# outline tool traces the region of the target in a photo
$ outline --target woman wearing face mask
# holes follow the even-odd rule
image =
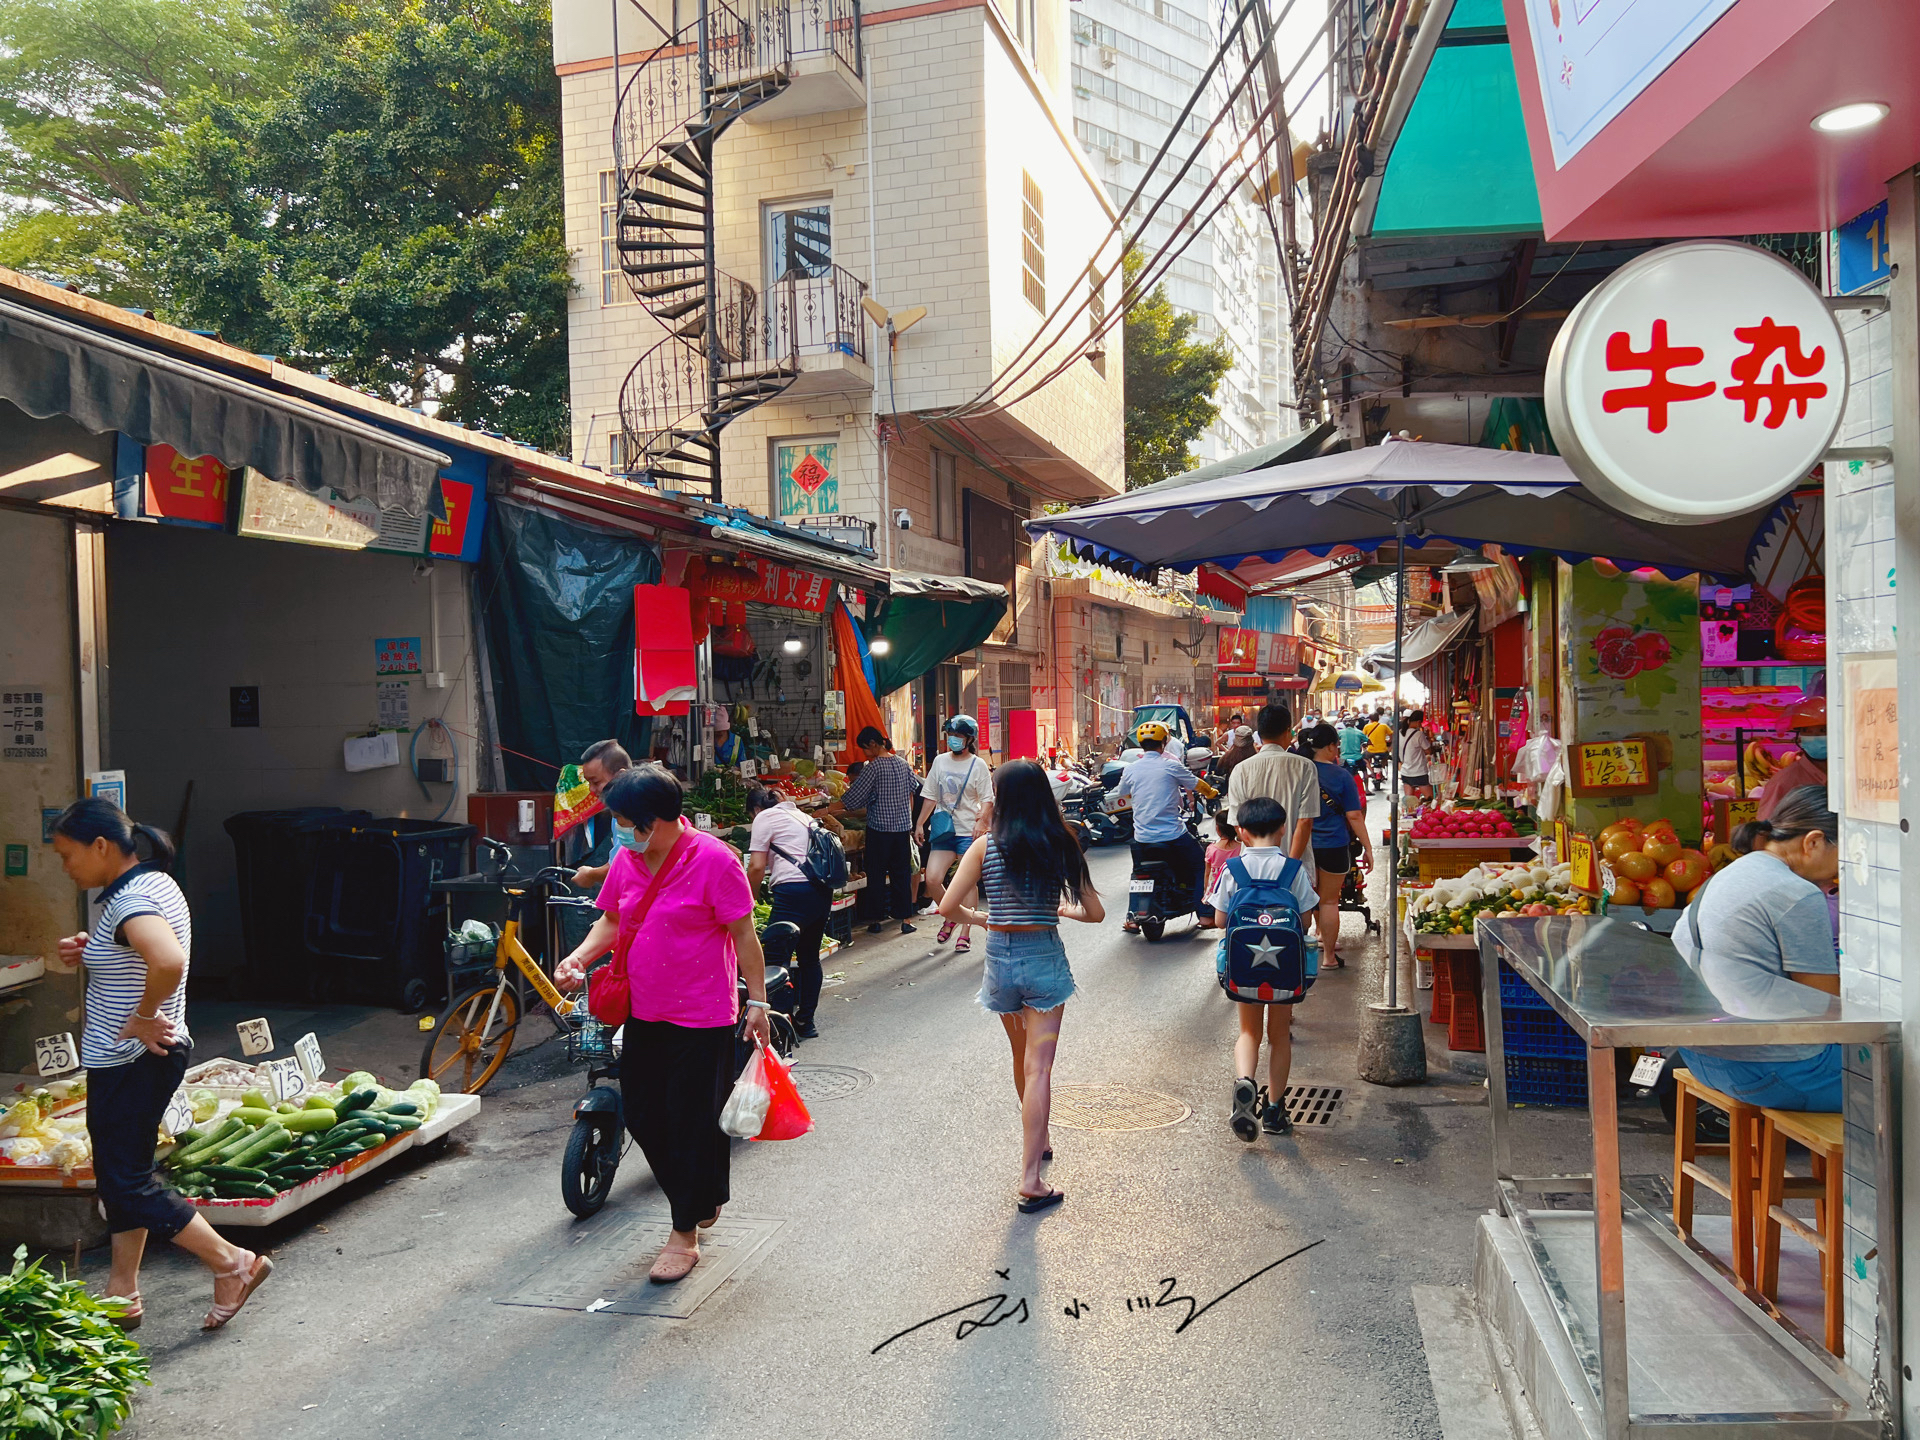
[[[1826,790],[1828,782],[1827,758],[1828,750],[1826,702],[1824,696],[1813,696],[1804,700],[1790,715],[1789,724],[1801,753],[1767,780],[1758,795],[1757,819],[1769,819],[1787,795],[1801,786],[1814,785]]]
[[[938,906],[944,894],[946,877],[976,838],[990,831],[993,803],[992,769],[977,749],[978,726],[970,716],[954,715],[942,727],[947,752],[935,757],[928,767],[914,837],[930,846],[925,875],[931,899]],[[955,954],[970,950],[970,925],[961,924]],[[954,932],[957,921],[949,915],[938,932],[937,942],[944,943]],[[970,893],[961,899],[969,904],[974,897]]]
[[[1730,1013],[1762,1019],[1806,1014],[1818,1007],[1799,985],[1836,995],[1839,987],[1836,945],[1825,892],[1838,879],[1837,816],[1829,809],[1825,787],[1809,785],[1790,792],[1780,802],[1771,818],[1740,826],[1732,842],[1744,854],[1710,878],[1675,926],[1673,943]],[[1685,1047],[1680,1057],[1699,1080],[1740,1100],[1775,1109],[1836,1112],[1841,1108],[1841,1055],[1837,1044]]]

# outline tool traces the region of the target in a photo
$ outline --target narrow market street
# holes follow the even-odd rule
[[[1435,1070],[1426,1086],[1385,1091],[1354,1080],[1355,1011],[1373,994],[1378,942],[1363,966],[1322,978],[1295,1024],[1295,1082],[1342,1089],[1334,1123],[1244,1145],[1227,1128],[1229,1010],[1213,979],[1212,943],[1180,921],[1157,947],[1110,921],[1066,930],[1082,993],[1069,1009],[1055,1080],[1107,1126],[1186,1117],[1154,1128],[1056,1128],[1051,1180],[1069,1194],[1060,1210],[1037,1218],[1014,1213],[1018,1142],[1003,1034],[973,1002],[981,961],[932,950],[930,933],[862,941],[839,960],[845,977],[821,1006],[822,1037],[799,1052],[819,1128],[798,1143],[735,1145],[731,1241],[758,1247],[686,1320],[503,1303],[547,1278],[551,1290],[599,1284],[605,1298],[644,1292],[649,1248],[621,1250],[620,1231],[662,1207],[643,1160],[630,1150],[606,1211],[579,1224],[559,1204],[558,1164],[579,1082],[553,1042],[516,1058],[442,1158],[405,1160],[266,1234],[279,1268],[239,1324],[211,1339],[197,1334],[206,1283],[185,1256],[158,1254],[148,1266],[146,1343],[155,1377],[126,1434],[142,1437],[565,1434],[916,1436],[1025,1433],[1155,1436],[1439,1437],[1412,1287],[1469,1284],[1474,1217],[1488,1205],[1485,1095],[1478,1072]],[[1126,850],[1095,851],[1095,879],[1109,896],[1125,890]],[[1126,1087],[1100,1100],[1078,1087]]]

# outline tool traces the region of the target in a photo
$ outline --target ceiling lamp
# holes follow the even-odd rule
[[[1470,574],[1499,568],[1498,562],[1477,553],[1465,553],[1441,568],[1441,574]]]
[[[1865,101],[1846,104],[1828,110],[1816,116],[1811,123],[1813,128],[1824,133],[1835,134],[1852,132],[1868,128],[1881,122],[1890,112],[1890,106],[1880,102]]]
[[[805,643],[797,633],[790,632],[782,642],[782,650],[789,655],[797,655],[802,653],[805,648]]]

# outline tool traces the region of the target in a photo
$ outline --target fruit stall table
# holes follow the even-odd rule
[[[1458,877],[1486,862],[1501,863],[1520,859],[1538,851],[1538,835],[1515,835],[1507,837],[1435,838],[1415,838],[1409,835],[1405,841],[1415,852],[1421,881]]]

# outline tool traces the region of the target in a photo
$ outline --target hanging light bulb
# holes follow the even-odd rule
[[[782,648],[785,653],[791,655],[799,655],[805,648],[805,643],[797,633],[790,632],[782,643]]]
[[[877,656],[884,656],[890,653],[891,647],[890,640],[884,636],[877,636],[871,642],[869,646],[870,653]]]

